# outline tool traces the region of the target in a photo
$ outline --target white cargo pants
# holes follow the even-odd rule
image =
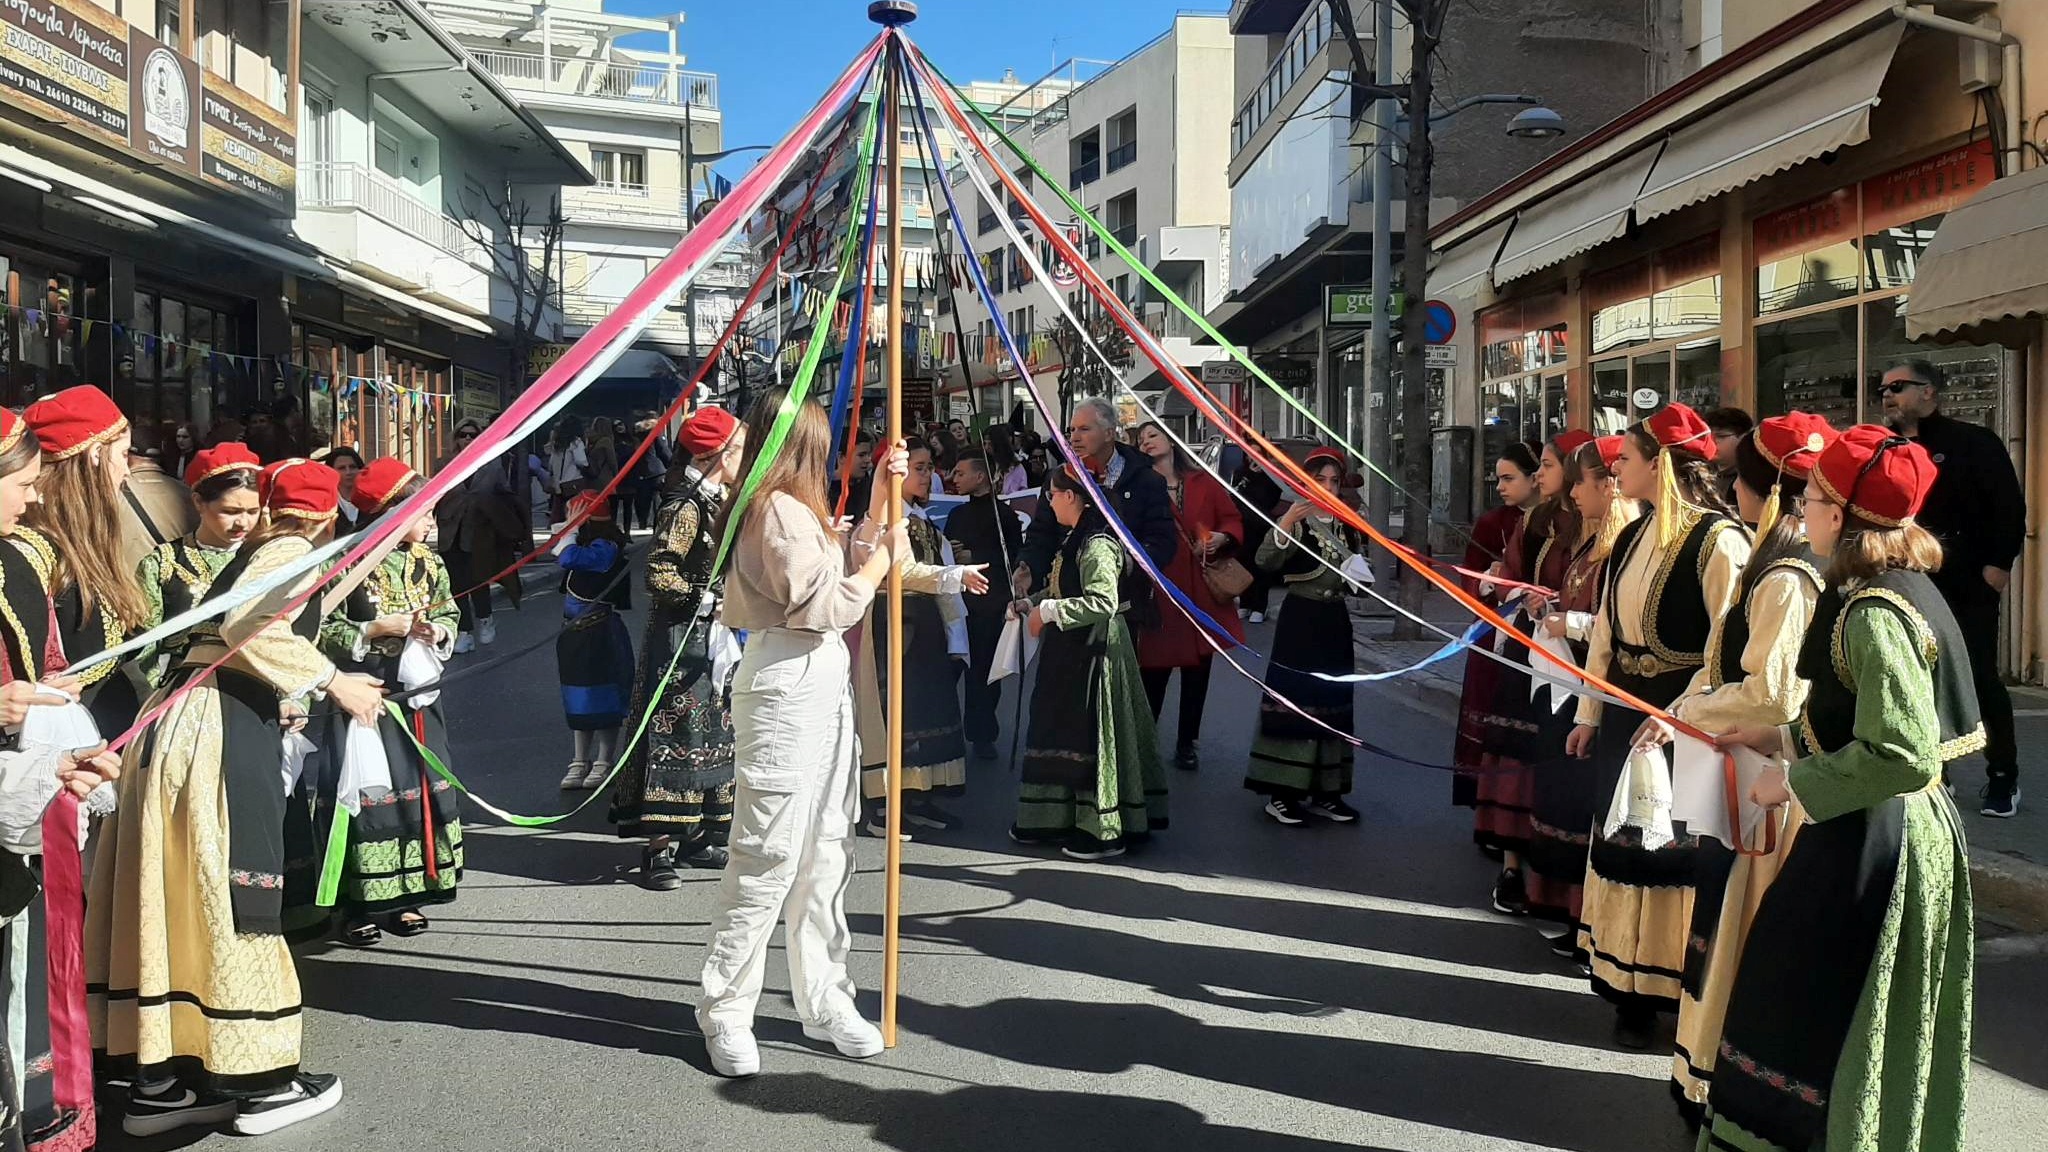
[[[840,636],[775,629],[752,634],[735,672],[732,699],[737,787],[728,861],[716,895],[697,1018],[705,1033],[752,1026],[773,930],[779,918],[786,921],[786,953],[793,999],[800,1020],[814,1021],[853,1007],[854,987],[845,967],[851,941],[843,901],[854,872],[852,838],[858,813],[859,778],[848,650]]]

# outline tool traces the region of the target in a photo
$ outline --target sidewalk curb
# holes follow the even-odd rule
[[[1971,884],[1976,913],[1979,917],[2022,933],[2048,933],[2048,867],[2006,852],[1984,851],[1972,854],[1970,861]]]

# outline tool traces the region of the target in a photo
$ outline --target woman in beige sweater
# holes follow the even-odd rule
[[[911,554],[902,523],[882,534],[887,484],[875,484],[867,524],[847,545],[832,525],[824,488],[832,441],[826,413],[814,403],[801,402],[787,438],[768,466],[740,523],[721,610],[726,627],[750,634],[732,686],[736,790],[729,859],[717,894],[697,1016],[712,1066],[722,1076],[752,1076],[760,1070],[753,1020],[774,925],[786,915],[790,987],[806,1037],[829,1041],[846,1057],[870,1058],[884,1047],[878,1030],[858,1014],[845,962],[851,940],[842,904],[854,867],[850,846],[859,804],[858,754],[846,630],[860,623],[894,559]],[[777,390],[760,398],[749,413],[743,477],[751,473],[785,396]],[[906,457],[900,442],[881,460],[878,475],[904,475]]]

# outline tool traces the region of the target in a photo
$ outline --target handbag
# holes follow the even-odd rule
[[[1214,561],[1203,556],[1188,533],[1182,529],[1183,540],[1197,560],[1203,577],[1213,596],[1222,601],[1232,601],[1247,591],[1254,581],[1254,575],[1247,566],[1233,556]]]

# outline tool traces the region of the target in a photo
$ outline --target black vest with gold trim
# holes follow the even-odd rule
[[[1903,618],[1923,648],[1933,670],[1935,704],[1939,723],[1939,759],[1944,763],[1983,748],[1985,737],[1964,641],[1947,603],[1925,573],[1894,570],[1846,589],[1828,588],[1822,592],[1800,653],[1797,673],[1812,684],[1798,728],[1806,753],[1835,751],[1854,741],[1857,692],[1846,649],[1845,626],[1850,613],[1862,611],[1891,611]]]
[[[1713,622],[1705,603],[1705,570],[1714,555],[1709,545],[1719,532],[1740,530],[1726,515],[1694,509],[1688,512],[1679,542],[1661,559],[1646,601],[1624,605],[1616,589],[1636,547],[1655,547],[1655,516],[1642,516],[1622,529],[1614,544],[1605,573],[1604,605],[1614,646],[1614,667],[1626,675],[1648,681],[1703,666]],[[1642,612],[1643,645],[1623,642],[1619,620],[1622,611]]]
[[[1752,566],[1745,568],[1738,590],[1738,607],[1723,620],[1719,643],[1708,655],[1707,667],[1710,689],[1720,687],[1743,675],[1741,657],[1751,637],[1750,604],[1758,586],[1773,572],[1792,571],[1800,574],[1816,592],[1825,587],[1818,560],[1803,540],[1795,552],[1768,561],[1760,567]]]

